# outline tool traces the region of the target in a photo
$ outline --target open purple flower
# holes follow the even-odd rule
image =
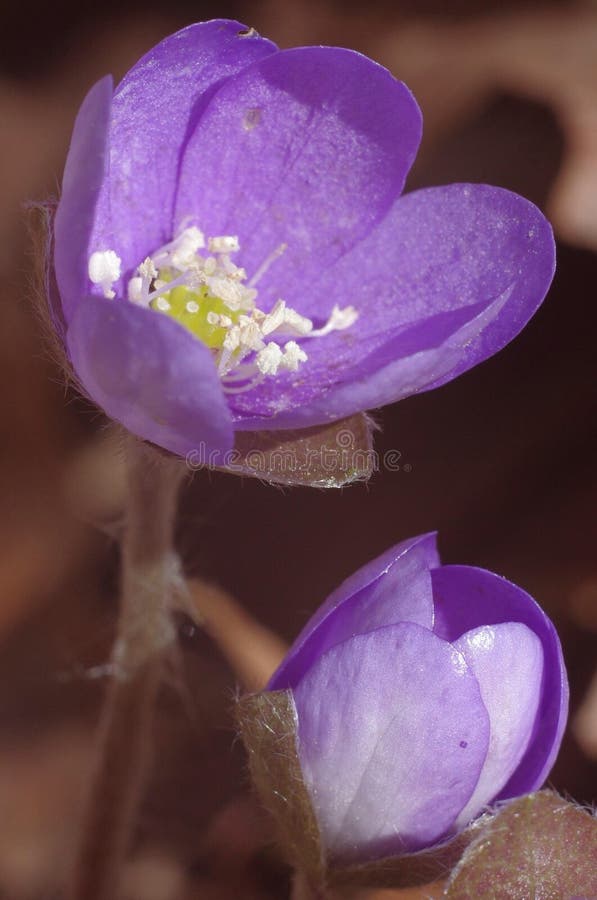
[[[468,566],[440,566],[433,534],[400,543],[347,579],[328,599],[308,623],[268,686],[269,690],[291,689],[296,709],[299,760],[327,854],[340,862],[358,862],[420,850],[450,838],[493,802],[535,790],[544,782],[558,752],[567,716],[568,686],[559,640],[551,622],[526,592],[491,572]]]
[[[107,76],[86,97],[76,121],[55,223],[55,269],[61,298],[55,318],[81,386],[100,407],[134,433],[181,455],[198,446],[220,453],[232,447],[235,430],[292,429],[321,424],[439,386],[497,351],[517,334],[540,304],[553,275],[554,251],[551,229],[535,206],[506,190],[480,185],[450,185],[400,196],[421,137],[421,114],[409,90],[384,69],[356,52],[313,46],[283,51],[234,21],[213,21],[189,27],[161,42],[130,70],[115,90]]]

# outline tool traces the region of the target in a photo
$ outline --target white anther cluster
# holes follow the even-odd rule
[[[225,391],[232,393],[248,390],[266,377],[276,375],[283,370],[295,372],[309,358],[297,340],[321,337],[333,331],[350,327],[359,315],[352,306],[341,309],[335,305],[327,322],[319,329],[314,329],[312,321],[286,305],[285,300],[279,299],[268,314],[256,306],[257,291],[254,287],[271,265],[286,250],[286,245],[279,245],[261,265],[252,279],[246,285],[247,273],[230,259],[230,255],[240,249],[238,237],[231,235],[214,236],[207,239],[199,228],[193,225],[182,230],[174,240],[162,247],[140,264],[127,286],[127,295],[130,302],[176,316],[168,296],[174,288],[185,287],[191,295],[184,305],[185,314],[200,314],[202,298],[207,304],[219,301],[226,307],[226,313],[210,310],[204,315],[208,325],[226,330],[221,345],[212,349]],[[92,254],[89,263],[89,276],[92,282],[101,285],[105,297],[114,297],[112,286],[121,276],[121,261],[114,251],[108,250]]]
[[[308,357],[304,350],[294,341],[291,340],[285,343],[283,351],[275,341],[271,341],[262,349],[257,354],[255,360],[255,364],[262,375],[275,375],[281,367],[291,371],[296,371],[301,363],[306,361]]]
[[[112,285],[120,278],[121,272],[121,260],[114,251],[110,250],[92,252],[88,265],[88,272],[91,282],[100,286],[106,298],[111,299],[115,298],[115,293],[112,289]]]
[[[128,300],[146,307],[176,287],[183,286],[193,292],[206,285],[210,295],[221,299],[232,312],[245,311],[249,314],[253,309],[257,291],[244,285],[247,273],[231,261],[229,254],[238,250],[238,238],[233,236],[219,236],[210,238],[206,241],[203,233],[195,225],[182,230],[174,240],[162,247],[138,266],[136,275],[130,279],[128,286]],[[206,254],[199,252],[208,249]]]
[[[304,350],[293,340],[287,340],[282,347],[274,340],[265,340],[271,336],[302,337],[308,336],[313,330],[312,322],[286,306],[284,300],[278,300],[270,313],[264,313],[254,305],[250,315],[240,314],[237,323],[231,323],[223,342],[223,347],[218,363],[218,369],[221,375],[225,376],[234,369],[251,353],[256,353],[254,364],[262,375],[275,375],[281,370],[296,371],[300,363],[304,362],[309,358]]]

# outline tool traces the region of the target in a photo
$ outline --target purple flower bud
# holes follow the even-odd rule
[[[291,689],[296,710],[298,758],[328,856],[343,863],[359,862],[421,850],[450,838],[492,803],[535,790],[544,782],[558,752],[567,716],[568,688],[560,644],[553,625],[529,594],[495,574],[472,567],[440,565],[433,534],[398,544],[347,579],[328,599],[308,623],[268,686],[269,690]]]
[[[509,191],[482,185],[457,184],[400,195],[421,136],[421,114],[409,90],[380,66],[357,53],[336,48],[310,47],[283,51],[237,22],[220,20],[193,25],[161,42],[135,65],[115,89],[107,76],[90,91],[77,117],[55,223],[55,267],[60,296],[57,322],[81,388],[110,415],[136,434],[181,455],[198,448],[218,455],[232,448],[235,431],[303,428],[319,425],[441,385],[499,350],[519,332],[542,301],[554,272],[554,246],[550,227],[536,207]]]

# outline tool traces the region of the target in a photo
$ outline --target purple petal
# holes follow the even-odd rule
[[[238,258],[251,277],[269,255],[284,243],[288,246],[259,282],[260,307],[268,309],[280,296],[303,311],[311,309],[310,299],[322,273],[369,233],[398,197],[420,141],[422,116],[410,91],[379,65],[353,51],[318,46],[286,50],[261,60],[223,85],[211,100],[188,144],[182,166],[176,205],[177,224],[192,214],[206,233],[239,235],[241,249]],[[326,306],[343,295],[337,291]],[[316,304],[318,315],[325,312]]]
[[[140,437],[182,456],[194,450],[207,461],[210,453],[229,451],[233,443],[233,431],[225,399],[210,350],[181,326],[166,316],[128,302],[89,296],[77,307],[67,334],[67,345],[75,371],[86,393],[111,417]]]
[[[77,302],[88,293],[88,248],[95,208],[105,175],[107,151],[107,142],[113,85],[111,76],[107,76],[94,85],[85,98],[77,116],[64,171],[61,199],[57,208],[54,222],[55,236],[55,251],[54,264],[65,320],[69,319]]]
[[[167,38],[152,49],[129,71],[115,90],[110,139],[110,174],[103,194],[90,250],[114,249],[122,259],[124,272],[133,268],[173,237],[173,207],[181,157],[188,138],[210,94],[225,80],[246,66],[277,50],[276,46],[235,21],[215,20],[190,26]]]
[[[270,691],[294,686],[322,652],[353,635],[370,631],[381,626],[403,622],[413,622],[431,630],[433,623],[433,603],[430,573],[430,568],[439,565],[435,533],[405,541],[391,548],[346,579],[327,599],[305,626],[268,685]]]
[[[457,827],[463,827],[483,810],[500,792],[520,763],[532,736],[540,699],[543,667],[543,654],[540,640],[528,627],[519,623],[506,623],[495,626],[483,626],[466,633],[453,644],[463,655],[479,683],[482,698],[489,715],[491,728],[488,753],[479,781],[472,796],[456,821]]]
[[[392,625],[348,640],[326,652],[293,690],[298,714],[299,758],[325,842],[332,854],[347,860],[373,858],[399,852],[413,851],[442,839],[469,798],[479,777],[488,746],[489,720],[476,681],[459,652],[427,630],[415,624]]]
[[[435,609],[435,633],[446,640],[454,642],[465,633],[481,626],[512,622],[522,623],[534,632],[542,643],[544,666],[540,706],[529,746],[520,764],[497,798],[504,799],[535,790],[542,785],[555,760],[565,727],[568,707],[568,683],[559,639],[552,623],[532,597],[519,587],[492,573],[478,568],[459,566],[445,566],[432,571],[432,579]]]
[[[348,329],[302,343],[310,358],[295,376],[289,375],[235,398],[231,406],[238,428],[306,426],[350,414],[356,410],[376,407],[442,384],[501,349],[521,330],[540,304],[551,282],[554,268],[554,244],[550,226],[535,205],[508,191],[483,185],[453,185],[419,191],[400,198],[379,226],[351,252],[322,272],[320,279],[310,285],[304,301],[281,288],[280,295],[304,312],[324,318],[338,299],[358,307],[360,318]]]

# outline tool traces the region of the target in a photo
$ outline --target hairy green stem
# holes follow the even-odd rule
[[[179,460],[164,456],[131,436],[126,437],[128,500],[122,542],[121,604],[116,639],[112,655],[112,676],[101,720],[97,758],[69,896],[70,900],[113,900],[117,896],[119,876],[132,834],[150,759],[153,712],[165,661],[175,642],[175,631],[171,618],[172,598],[180,578],[178,560],[173,549],[173,535],[178,493],[184,470]]]

